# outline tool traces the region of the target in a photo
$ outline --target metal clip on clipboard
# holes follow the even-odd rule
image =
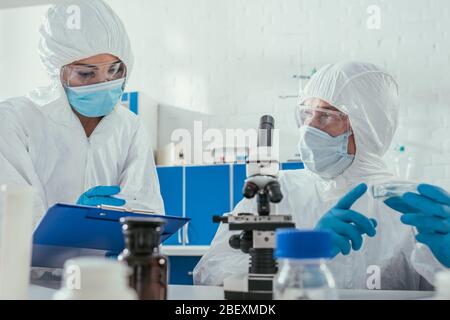
[[[131,213],[146,214],[158,214],[155,212],[150,210],[136,209],[131,208],[127,207],[122,207],[106,205],[99,205],[97,207],[103,210],[109,210],[123,212]]]

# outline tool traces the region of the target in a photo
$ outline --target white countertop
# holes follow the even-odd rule
[[[372,290],[338,290],[339,297],[343,300],[404,300],[429,299],[433,297],[434,292],[420,291],[394,291]],[[224,298],[223,287],[193,286],[170,285],[168,292],[168,300],[223,300]],[[51,299],[56,290],[34,285],[30,285],[29,298],[31,300],[46,300]]]
[[[160,250],[162,254],[169,256],[202,256],[209,250],[209,246],[205,246],[177,245],[170,246],[166,245],[162,245]]]

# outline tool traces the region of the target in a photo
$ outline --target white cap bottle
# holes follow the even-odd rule
[[[33,210],[34,188],[26,186],[3,186],[0,186],[0,300],[5,299],[23,300],[28,298],[28,293],[32,248],[33,222]]]
[[[436,290],[436,294],[435,298],[441,300],[450,300],[450,270],[448,271],[443,271],[436,274],[435,283]]]
[[[56,300],[137,300],[137,293],[129,286],[129,278],[130,270],[126,265],[115,260],[97,257],[82,257],[66,261],[64,268],[64,273],[62,287],[53,297]]]

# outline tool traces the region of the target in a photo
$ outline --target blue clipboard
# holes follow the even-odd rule
[[[67,259],[82,256],[117,256],[125,247],[120,218],[125,217],[154,217],[161,218],[166,222],[161,231],[161,242],[163,242],[175,233],[188,222],[189,218],[149,214],[151,212],[140,210],[129,210],[124,208],[107,206],[95,207],[64,204],[57,204],[48,210],[46,214],[35,231],[33,237],[32,267],[61,268]]]

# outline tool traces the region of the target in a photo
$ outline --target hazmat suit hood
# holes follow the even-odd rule
[[[127,70],[127,80],[133,68],[134,59],[129,38],[121,20],[103,0],[72,0],[68,1],[61,1],[49,8],[45,15],[44,19],[39,31],[40,35],[38,50],[41,60],[51,79],[51,91],[46,88],[33,91],[29,97],[38,104],[46,104],[60,97],[63,93],[60,77],[61,68],[70,63],[101,54],[110,54],[116,56],[125,63]]]
[[[391,176],[382,158],[389,148],[396,130],[398,121],[398,86],[393,76],[373,64],[356,62],[347,62],[327,65],[320,69],[312,78],[300,94],[299,103],[303,103],[310,98],[317,98],[323,100],[348,115],[355,139],[356,149],[355,159],[349,168],[336,178],[329,180],[323,179],[319,182],[321,189],[329,194],[334,189],[345,189],[361,180],[369,180]]]

